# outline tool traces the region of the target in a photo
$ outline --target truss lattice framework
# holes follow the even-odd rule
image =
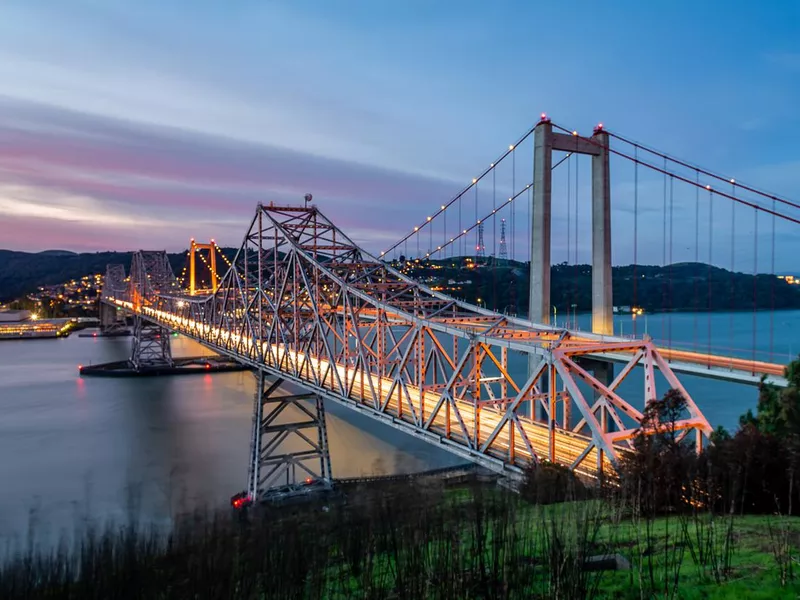
[[[143,370],[162,367],[173,367],[174,363],[171,353],[171,347],[169,337],[169,330],[136,314],[134,320],[132,352],[130,362],[136,370]]]
[[[302,480],[309,478],[331,484],[331,467],[326,428],[324,406],[320,394],[282,395],[276,394],[284,380],[280,378],[269,381],[263,371],[257,371],[255,375],[257,383],[254,405],[254,414],[251,444],[251,456],[248,479],[248,498],[254,502],[263,491],[281,485],[298,483]]]
[[[546,458],[591,475],[615,465],[628,446],[645,402],[657,399],[656,372],[671,386],[683,390],[689,409],[678,427],[686,433],[694,431],[700,441],[712,429],[651,341],[631,342],[589,334],[578,334],[502,315],[452,299],[400,274],[378,259],[364,252],[314,207],[280,207],[259,205],[235,260],[213,296],[191,297],[183,290],[175,290],[169,275],[152,276],[134,264],[126,296],[113,301],[169,328],[179,331],[250,365],[367,412],[498,470]],[[588,357],[601,360],[609,355],[629,357],[629,362],[612,382],[602,381],[579,364]],[[620,385],[641,362],[645,372],[644,390],[624,399]]]

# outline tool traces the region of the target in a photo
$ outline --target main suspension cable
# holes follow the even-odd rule
[[[721,182],[736,182],[740,189],[756,194],[770,200],[798,209],[800,209],[800,204],[773,194],[742,184],[734,179],[722,176],[652,148],[610,131],[606,131],[608,135],[633,146],[641,149],[649,153],[662,158],[678,165],[689,169]]]

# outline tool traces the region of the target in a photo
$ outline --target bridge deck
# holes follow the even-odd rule
[[[460,419],[444,405],[428,426],[426,422],[440,401],[440,394],[431,390],[420,394],[420,387],[406,384],[410,397],[403,403],[400,391],[391,378],[378,376],[362,377],[362,371],[309,356],[273,346],[277,362],[270,361],[271,354],[263,348],[264,363],[255,361],[235,349],[242,343],[251,348],[252,341],[167,313],[144,307],[140,314],[167,328],[191,338],[222,354],[230,356],[257,369],[262,369],[277,377],[287,379],[361,412],[415,435],[438,438],[443,448],[480,463],[496,471],[514,469],[531,462],[532,452],[542,460],[552,456],[554,461],[573,466],[578,473],[596,478],[598,471],[598,452],[593,446],[587,451],[592,441],[590,437],[543,424],[518,415],[519,430],[511,420],[498,432],[490,448],[483,453],[480,449],[481,444],[491,436],[506,412],[488,404],[476,406],[471,402],[455,399]],[[613,472],[612,462],[603,456],[603,471]],[[339,380],[350,390],[346,397],[340,393]],[[117,300],[117,304],[133,311],[133,306],[128,302]],[[225,338],[227,343],[220,344],[211,340]],[[615,445],[618,451],[624,452],[627,446]],[[385,395],[395,386],[394,392],[387,399]],[[384,398],[383,407],[376,398]]]

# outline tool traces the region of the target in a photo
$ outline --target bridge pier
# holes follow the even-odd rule
[[[313,480],[321,480],[330,485],[332,475],[323,401],[320,395],[311,393],[295,395],[278,395],[283,379],[269,380],[262,370],[255,373],[257,383],[254,403],[254,410],[251,440],[251,455],[248,477],[247,496],[252,503],[265,491],[276,486],[301,483],[309,478]]]
[[[130,362],[137,371],[150,368],[174,367],[174,362],[171,354],[170,331],[135,314],[134,321],[132,352]]]
[[[110,333],[125,328],[125,320],[119,318],[119,312],[117,308],[104,302],[100,302],[99,311],[100,330],[104,333]]]

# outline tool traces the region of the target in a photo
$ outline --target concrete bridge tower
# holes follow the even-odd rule
[[[552,154],[554,150],[592,156],[592,332],[605,335],[613,335],[612,277],[611,268],[611,217],[608,136],[601,124],[597,126],[591,139],[580,137],[576,132],[572,135],[555,132],[549,119],[543,115],[534,132],[534,175],[531,235],[530,292],[529,317],[531,321],[546,324],[550,324],[551,300],[550,272],[551,267]]]

